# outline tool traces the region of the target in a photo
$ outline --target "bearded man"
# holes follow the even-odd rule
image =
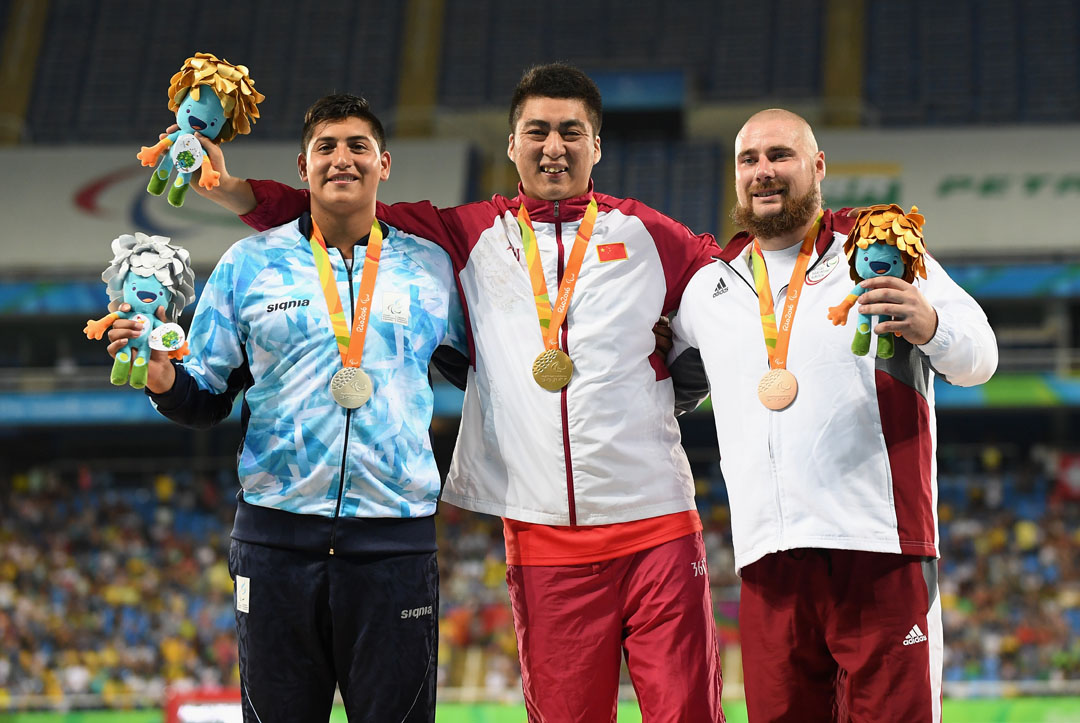
[[[983,312],[933,258],[925,257],[927,276],[918,286],[893,276],[867,279],[858,298],[858,313],[893,317],[876,325],[875,334],[898,334],[893,358],[853,355],[850,332],[832,324],[827,311],[852,289],[841,246],[854,222],[847,215],[822,208],[820,185],[826,174],[825,158],[807,121],[787,110],[771,109],[752,115],[736,137],[736,220],[747,229],[732,239],[714,263],[697,271],[687,286],[680,311],[673,321],[674,345],[668,363],[677,388],[697,389],[681,406],[690,409],[711,389],[723,473],[729,492],[736,567],[742,579],[739,620],[748,715],[751,721],[940,720],[942,653],[941,610],[937,592],[936,433],[933,379],[966,386],[984,383],[997,367],[997,342]]]

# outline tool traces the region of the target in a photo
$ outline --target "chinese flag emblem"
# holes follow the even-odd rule
[[[616,243],[600,244],[597,247],[598,260],[602,263],[619,260],[624,260],[628,258],[627,251],[624,243],[620,242]]]

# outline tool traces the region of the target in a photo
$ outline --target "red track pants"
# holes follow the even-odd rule
[[[530,723],[603,723],[615,721],[621,658],[623,654],[641,706],[643,723],[722,723],[720,663],[702,535],[697,532],[637,553],[597,563],[568,566],[508,566],[507,579],[514,615],[526,705]]]
[[[771,554],[743,568],[739,618],[747,709],[750,722],[767,721],[829,722],[900,721],[914,723],[940,721],[942,657],[943,652],[940,601],[937,596],[936,561],[920,557],[842,550],[801,549]]]

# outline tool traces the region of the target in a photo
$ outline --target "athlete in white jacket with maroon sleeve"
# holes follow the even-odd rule
[[[788,111],[772,110],[753,115],[736,138],[737,219],[751,231],[734,237],[714,264],[700,269],[690,281],[673,325],[675,340],[670,366],[677,386],[711,392],[724,478],[728,488],[736,563],[741,575],[740,629],[749,720],[827,721],[838,707],[854,720],[938,721],[940,717],[942,646],[940,604],[937,597],[936,436],[933,378],[964,386],[986,382],[997,366],[996,339],[982,311],[933,258],[926,257],[927,278],[914,286],[894,277],[867,280],[857,312],[895,317],[873,329],[876,334],[898,333],[895,356],[886,360],[852,354],[853,326],[833,326],[827,308],[839,304],[852,287],[842,246],[853,220],[821,209],[820,188],[826,165],[807,122]],[[789,328],[783,367],[797,380],[797,392],[788,406],[759,400],[759,382],[771,368],[752,265],[754,240],[759,243],[780,328],[777,348]],[[797,256],[806,248],[807,265],[799,269]]]

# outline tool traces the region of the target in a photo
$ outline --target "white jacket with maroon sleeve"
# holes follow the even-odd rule
[[[427,228],[448,249],[455,264],[471,331],[471,361],[459,435],[442,499],[461,507],[527,522],[557,525],[593,525],[629,521],[694,509],[693,481],[673,412],[674,393],[665,365],[656,355],[652,326],[660,315],[676,309],[688,279],[718,251],[711,235],[695,236],[685,226],[636,201],[596,193],[599,212],[560,336],[561,347],[573,359],[574,375],[564,390],[553,392],[541,388],[532,377],[532,364],[544,347],[516,214],[521,203],[525,203],[533,224],[549,294],[554,299],[589,196],[553,202],[518,196],[438,210],[424,203],[380,207],[380,217],[400,222],[403,228]]]
[[[929,342],[917,347],[898,337],[894,358],[875,359],[873,343],[868,356],[855,356],[851,350],[857,309],[846,326],[834,326],[827,317],[828,307],[839,305],[854,286],[842,248],[851,220],[826,211],[793,321],[787,367],[798,380],[798,395],[787,409],[771,412],[757,398],[758,381],[769,369],[758,302],[747,258],[750,236],[733,238],[716,262],[699,270],[687,286],[679,313],[672,323],[675,339],[670,368],[678,384],[703,369],[711,393],[724,478],[729,496],[737,570],[773,552],[799,548],[826,548],[938,556],[935,422],[933,382],[935,375],[952,384],[968,386],[986,382],[997,367],[997,342],[982,310],[933,258],[926,257],[927,276],[915,285],[938,312],[938,330]],[[770,284],[778,298],[787,292],[786,279]]]

